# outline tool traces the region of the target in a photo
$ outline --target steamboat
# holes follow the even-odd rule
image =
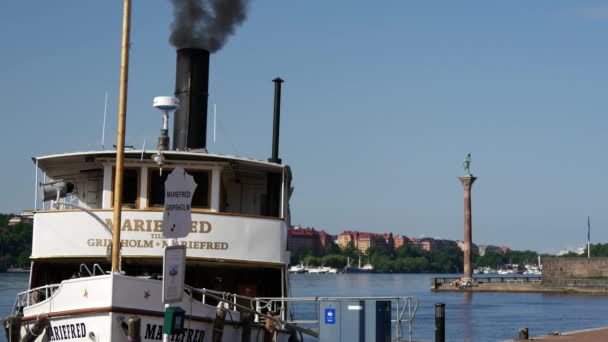
[[[154,106],[163,112],[163,125],[156,150],[124,149],[130,15],[130,0],[125,0],[117,141],[116,149],[47,155],[32,158],[36,168],[36,184],[41,173],[44,179],[36,193],[42,197],[41,209],[34,207],[31,267],[28,290],[18,294],[12,313],[3,320],[8,341],[218,341],[302,341],[304,334],[330,341],[341,333],[347,341],[351,333],[366,333],[366,340],[389,340],[392,326],[396,328],[394,337],[401,341],[403,320],[409,321],[409,339],[412,340],[412,322],[416,309],[411,306],[411,297],[289,298],[287,231],[290,224],[289,200],[293,190],[291,168],[283,163],[278,155],[280,116],[281,78],[274,79],[274,114],[271,158],[265,161],[210,153],[206,147],[208,86],[210,51],[204,48],[182,47],[177,50],[175,97],[155,97]],[[168,206],[182,206],[169,201],[169,176],[180,171],[196,185],[188,197],[188,224],[181,227],[187,233],[175,239],[167,237],[166,215]],[[384,314],[375,329],[336,329],[336,305],[344,306],[344,312],[362,318],[363,300],[383,300]],[[326,318],[297,321],[290,315],[288,303],[305,302],[314,305],[313,311]],[[182,261],[175,269],[165,267],[169,248],[183,249]],[[166,287],[167,277],[183,274],[183,285]],[[169,138],[169,116],[173,111],[173,137]],[[173,292],[172,302],[167,301],[167,288]],[[320,303],[327,306],[322,313]],[[377,310],[374,302],[370,312]]]
[[[166,113],[156,150],[108,150],[68,153],[34,157],[33,162],[46,181],[39,190],[43,200],[42,209],[33,211],[33,235],[29,289],[18,295],[12,316],[6,320],[7,340],[51,341],[60,340],[89,341],[161,340],[182,341],[260,341],[268,338],[280,341],[294,339],[294,330],[283,324],[274,328],[274,323],[287,316],[287,306],[279,300],[272,308],[253,303],[251,298],[283,298],[288,296],[288,271],[287,228],[290,223],[289,201],[292,177],[291,169],[278,158],[278,125],[281,79],[275,79],[275,115],[272,158],[265,161],[208,153],[206,146],[209,51],[196,48],[177,49],[176,97],[155,97],[155,106]],[[183,168],[197,184],[191,202],[191,225],[187,236],[178,240],[176,244],[185,246],[185,288],[181,301],[173,304],[185,310],[183,329],[174,334],[163,333],[165,306],[161,299],[164,249],[172,243],[163,236],[163,212],[165,203],[165,180],[175,168]],[[122,172],[120,224],[116,225],[115,217],[118,172]],[[175,109],[171,149],[167,120]],[[118,270],[113,270],[112,260],[116,251],[119,256]],[[120,236],[118,246],[114,241],[117,226]]]

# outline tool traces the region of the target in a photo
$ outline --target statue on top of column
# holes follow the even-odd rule
[[[464,169],[465,173],[465,175],[471,175],[470,170],[471,155],[469,152],[468,154],[464,161],[463,162]]]

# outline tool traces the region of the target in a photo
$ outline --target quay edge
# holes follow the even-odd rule
[[[570,342],[582,341],[589,342],[597,342],[608,341],[608,327],[599,327],[601,328],[596,328],[572,331],[568,332],[556,332],[552,334],[543,335],[531,337],[528,340],[551,342],[551,341]],[[503,341],[508,342],[522,341],[515,339],[508,340]]]
[[[458,277],[433,277],[431,280],[431,292],[492,292],[515,293],[540,293],[573,294],[608,295],[608,286],[590,283],[586,284],[580,282],[572,284],[547,284],[543,282],[542,277],[506,277],[484,278],[475,278],[472,284],[468,286],[455,286],[454,283]]]

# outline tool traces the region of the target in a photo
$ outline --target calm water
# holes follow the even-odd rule
[[[434,303],[446,303],[446,341],[498,341],[517,337],[518,329],[522,327],[528,327],[530,334],[534,336],[556,331],[567,331],[604,326],[608,326],[608,297],[598,296],[494,293],[434,293],[430,291],[430,280],[433,275],[411,274],[342,274],[338,275],[290,275],[290,284],[293,296],[413,296],[418,298],[420,302],[413,326],[413,335],[416,340],[434,341]],[[296,318],[305,316],[309,310],[296,310]]]
[[[407,274],[342,274],[338,275],[290,275],[290,285],[293,296],[413,296],[419,298],[420,305],[414,321],[413,335],[416,340],[434,341],[434,303],[446,303],[446,333],[448,341],[494,341],[515,338],[520,327],[528,327],[531,335],[540,335],[555,331],[567,331],[604,326],[608,326],[608,297],[597,296],[529,294],[485,293],[433,293],[429,290],[431,275]],[[0,273],[0,316],[5,316],[10,313],[17,293],[27,288],[28,274]],[[306,308],[295,309],[296,319],[311,313]],[[6,342],[3,329],[0,334],[0,341]]]
[[[27,290],[27,285],[29,278],[29,273],[0,273],[0,318],[10,314],[15,303],[17,293]],[[0,330],[0,342],[6,342],[6,338],[3,325]]]

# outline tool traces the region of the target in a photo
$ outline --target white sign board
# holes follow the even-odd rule
[[[288,263],[287,246],[287,225],[283,220],[193,212],[190,232],[187,237],[179,239],[179,243],[187,246],[187,257],[208,259],[245,260],[266,263]],[[64,212],[46,211],[36,213],[36,224],[44,229],[37,229],[32,238],[32,257],[38,259],[51,258],[59,255],[78,258],[85,256],[96,257],[104,257],[108,246],[112,246],[112,240],[101,225],[83,211],[68,211]],[[163,211],[141,211],[124,211],[122,215],[121,234],[121,256],[126,257],[162,257],[166,246],[171,245],[171,241],[163,237]],[[113,227],[113,213],[102,209],[92,211],[109,225]],[[78,227],[78,229],[66,229],[66,227]]]
[[[165,183],[165,202],[163,220],[163,234],[165,238],[182,238],[187,236],[190,231],[192,225],[191,214],[191,205],[192,197],[197,186],[192,176],[185,172],[184,168],[178,167],[169,174]]]
[[[185,275],[185,266],[186,248],[184,245],[166,246],[163,261],[163,277],[162,298],[162,302],[166,304],[179,302],[182,300],[184,287]]]

